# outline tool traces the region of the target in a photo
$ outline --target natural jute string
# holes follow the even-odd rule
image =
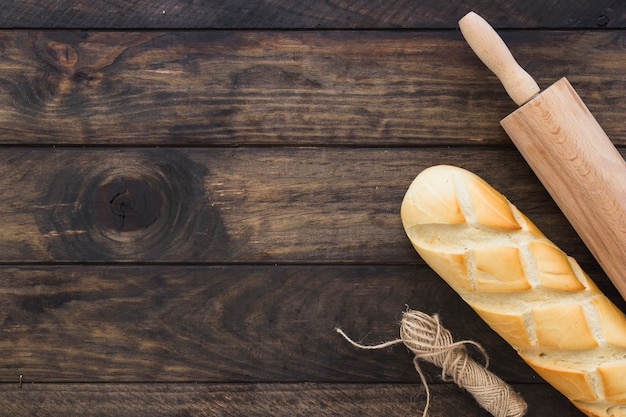
[[[442,380],[447,381],[453,380],[457,385],[471,393],[480,405],[496,417],[520,417],[525,414],[527,406],[522,397],[518,394],[504,381],[486,369],[487,363],[484,367],[470,358],[466,349],[466,345],[472,345],[478,348],[488,362],[487,354],[480,345],[472,341],[466,341],[454,342],[451,333],[441,325],[437,315],[432,316],[419,311],[409,310],[403,313],[400,328],[400,338],[374,346],[363,345],[354,341],[339,328],[335,330],[353,345],[361,349],[380,349],[397,344],[403,343],[415,354],[414,363],[416,369],[426,390],[426,402],[423,417],[427,416],[430,400],[430,392],[424,375],[419,364],[419,360],[426,360],[442,369]]]

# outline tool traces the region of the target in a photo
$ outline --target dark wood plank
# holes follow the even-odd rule
[[[129,415],[136,417],[185,416],[339,416],[395,416],[420,415],[425,403],[424,391],[419,386],[403,384],[170,384],[27,384],[20,389],[16,385],[0,385],[0,400],[7,415],[18,417],[36,415],[40,417],[57,416],[79,417]],[[514,385],[514,389],[521,393],[529,405],[526,417],[543,417],[551,415],[562,417],[577,417],[581,415],[566,399],[544,384]],[[437,416],[451,415],[469,417],[487,417],[492,416],[479,407],[469,395],[448,384],[430,384],[431,394],[430,415]]]
[[[390,2],[381,2],[377,0],[331,1],[299,0],[266,0],[254,2],[243,0],[231,0],[227,2],[212,0],[172,0],[155,4],[138,0],[105,0],[86,2],[71,0],[23,0],[17,3],[10,1],[1,1],[0,27],[9,28],[223,28],[402,28],[455,28],[459,18],[472,9],[486,15],[497,27],[545,28],[619,28],[626,24],[624,3],[620,0],[597,0],[593,2],[584,2],[573,0],[554,0],[548,3],[539,0],[494,2],[483,0],[468,2],[461,0],[443,2],[425,2],[405,0]]]
[[[418,263],[419,259],[402,230],[399,208],[409,184],[420,171],[435,164],[450,164],[465,167],[481,176],[504,194],[538,225],[547,236],[582,263],[593,263],[591,256],[517,151],[512,149],[470,148],[466,149],[416,148],[388,149],[380,148],[172,148],[156,149],[0,148],[0,231],[0,262],[131,262],[274,263]]]
[[[409,353],[402,346],[377,352],[358,351],[334,332],[334,328],[340,325],[350,333],[374,342],[398,337],[397,322],[406,303],[435,312],[441,310],[450,330],[464,326],[463,334],[473,331],[463,323],[469,310],[430,270],[407,267],[268,266],[198,267],[76,267],[47,268],[19,267],[1,269],[3,339],[0,344],[4,359],[0,374],[1,381],[14,381],[20,374],[30,381],[316,381],[418,381]],[[490,348],[495,344],[493,366],[516,380],[531,381],[531,374],[510,349],[501,349],[505,345],[475,318],[475,335]]]
[[[168,32],[0,31],[0,144],[75,145],[214,145],[413,146],[453,146],[479,144],[510,145],[498,121],[516,109],[497,79],[480,63],[457,31],[449,32],[336,32],[226,31]],[[502,34],[518,59],[544,88],[566,74],[615,144],[626,145],[623,116],[626,112],[626,81],[622,75],[626,59],[626,31],[588,32],[515,31]]]
[[[28,382],[154,382],[158,381],[279,382],[420,382],[407,348],[397,346],[378,351],[357,350],[333,330],[338,326],[357,340],[370,345],[397,338],[399,320],[406,305],[430,314],[437,313],[456,340],[472,339],[482,344],[490,356],[490,369],[507,381],[530,383],[540,380],[506,343],[485,325],[448,285],[427,267],[395,266],[185,266],[76,266],[47,267],[3,266],[0,270],[0,310],[2,363],[0,382],[16,382],[21,374]],[[623,308],[615,289],[605,279],[597,282]],[[440,381],[440,370],[426,364],[422,367],[432,381]]]

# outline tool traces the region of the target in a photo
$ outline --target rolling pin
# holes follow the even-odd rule
[[[490,25],[476,13],[470,12],[458,22],[464,38],[481,61],[496,75],[519,108],[499,122],[529,165],[622,296],[626,301],[626,163],[611,141],[566,78],[562,78],[541,92],[534,79],[517,63],[504,42]]]

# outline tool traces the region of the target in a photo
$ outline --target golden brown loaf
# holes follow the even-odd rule
[[[569,257],[539,231],[536,226],[502,195],[473,173],[457,167],[439,165],[424,170],[411,184],[402,203],[401,216],[406,233],[420,256],[499,334],[503,337],[536,372],[573,402],[579,409],[589,416],[626,416],[626,317],[593,283],[573,258]]]

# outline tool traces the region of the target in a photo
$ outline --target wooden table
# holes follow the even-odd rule
[[[581,414],[533,372],[418,257],[402,230],[398,209],[408,185],[423,168],[444,162],[475,171],[501,191],[565,251],[574,256],[622,310],[625,304],[499,126],[498,121],[516,108],[496,79],[475,57],[457,29],[457,20],[472,8],[495,25],[518,59],[544,88],[566,74],[623,155],[626,151],[626,5],[623,0],[453,1],[230,0],[117,1],[0,1],[0,309],[0,414],[10,416],[296,416],[420,416],[426,400],[409,352],[402,345],[378,351],[358,351],[333,331],[338,326],[366,344],[397,338],[399,318],[406,306],[438,315],[457,340],[472,339],[482,344],[491,357],[491,369],[521,392],[529,404],[528,416],[577,416]],[[424,364],[431,393],[431,416],[488,416],[468,394],[441,379],[438,369]]]

